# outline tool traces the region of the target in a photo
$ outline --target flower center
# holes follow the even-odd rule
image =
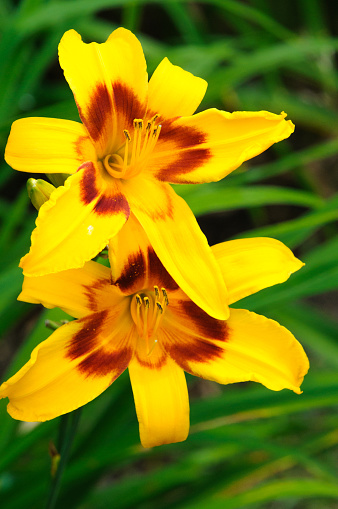
[[[160,292],[158,287],[154,285],[154,291],[148,291],[140,293],[134,295],[131,302],[131,315],[136,326],[139,337],[146,342],[147,352],[149,356],[151,354],[157,342],[156,335],[166,309],[169,304],[167,293],[163,287]]]
[[[156,115],[144,125],[143,119],[134,119],[133,124],[134,131],[132,135],[125,128],[124,132],[125,141],[122,146],[113,154],[108,154],[104,159],[103,163],[105,168],[109,174],[116,178],[128,179],[137,175],[141,172],[147,159],[153,150],[160,134],[161,129],[161,125],[156,125],[156,121],[159,115]]]

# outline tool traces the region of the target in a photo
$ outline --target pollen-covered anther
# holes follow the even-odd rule
[[[158,287],[154,285],[154,291],[146,291],[142,293],[134,295],[131,302],[131,315],[136,326],[139,338],[145,341],[148,355],[152,353],[157,342],[156,335],[161,323],[164,314],[169,302],[166,290],[161,287],[161,294]]]
[[[169,305],[169,301],[167,293],[165,289],[166,288],[161,288],[162,293],[165,301],[166,305]]]
[[[133,119],[133,131],[132,135],[127,129],[123,129],[124,139],[123,144],[112,154],[108,154],[103,161],[103,165],[109,174],[116,178],[128,179],[137,175],[141,172],[154,148],[161,132],[161,125],[157,125],[156,121],[159,115],[155,115],[152,119],[145,122],[143,119]]]

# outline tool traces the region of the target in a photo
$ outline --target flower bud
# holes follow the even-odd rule
[[[42,205],[47,201],[48,201],[51,194],[55,189],[53,185],[41,179],[37,180],[33,178],[29,178],[27,182],[27,187],[28,195],[34,207],[39,210]]]
[[[64,185],[64,183],[66,180],[70,175],[71,174],[65,173],[46,173],[46,175],[55,187],[58,187]]]

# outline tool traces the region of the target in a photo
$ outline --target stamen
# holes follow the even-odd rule
[[[127,169],[128,163],[129,142],[131,141],[131,138],[129,132],[126,130],[123,131],[126,139],[125,146],[124,158],[123,163],[123,168],[122,172],[124,175]]]
[[[127,141],[131,141],[131,138],[129,133],[128,130],[124,130],[123,132],[125,136]]]
[[[135,297],[137,305],[136,310],[136,324],[139,335],[141,331],[142,330],[141,326],[141,322],[140,309],[142,305],[142,301],[140,296],[137,294]]]
[[[168,306],[169,305],[169,301],[167,293],[165,289],[166,288],[161,288],[162,293],[164,297],[165,304]]]
[[[164,310],[161,304],[162,303],[156,302],[157,308],[156,319],[154,327],[152,333],[152,337],[155,336],[155,335],[157,331],[163,314]]]
[[[167,292],[165,288],[161,287],[161,289],[156,285],[154,285],[154,291],[146,290],[135,295],[131,302],[131,315],[136,327],[139,338],[143,343],[146,349],[147,355],[150,355],[153,351],[158,340],[157,337],[157,333],[167,306],[169,305],[169,301]]]
[[[145,308],[144,312],[143,321],[143,338],[146,339],[147,343],[148,343],[148,313],[150,305],[149,299],[146,295],[143,300]]]
[[[153,131],[152,136],[147,147],[147,151],[151,152],[155,146],[159,137],[161,130],[162,125],[158,125]]]
[[[142,171],[148,157],[155,147],[161,131],[161,125],[155,125],[159,115],[155,114],[151,120],[143,121],[145,120],[135,118],[133,121],[133,134],[131,135],[127,129],[123,130],[125,141],[115,153],[107,155],[104,159],[103,164],[108,173],[117,178],[130,178],[135,176]]]

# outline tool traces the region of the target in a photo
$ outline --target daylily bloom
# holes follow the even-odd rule
[[[131,211],[137,217],[162,263],[184,292],[199,306],[216,318],[225,319],[229,315],[223,299],[225,290],[219,270],[204,236],[187,204],[176,194],[168,183],[199,183],[219,180],[249,159],[259,154],[275,143],[288,137],[294,130],[293,122],[284,120],[285,114],[276,115],[265,111],[228,113],[212,109],[193,115],[205,94],[207,82],[170,63],[166,57],[159,65],[148,82],[144,55],[138,39],[128,30],[120,28],[113,32],[104,44],[83,43],[79,34],[73,30],[66,32],[59,45],[59,61],[74,95],[82,123],[66,120],[46,118],[25,118],[14,122],[6,149],[6,160],[16,171],[72,174],[41,208],[32,237],[31,251],[20,261],[25,275],[38,276],[81,266],[100,252],[128,220]],[[201,276],[197,286],[195,276],[198,271]]]
[[[58,328],[49,338],[34,349],[28,362],[21,370],[0,387],[0,397],[9,397],[8,411],[13,418],[28,421],[45,421],[74,410],[92,400],[105,390],[128,366],[139,423],[141,442],[146,447],[185,440],[189,430],[189,403],[184,371],[223,384],[250,380],[259,382],[275,392],[287,387],[297,393],[308,368],[308,360],[300,344],[289,331],[274,321],[243,309],[231,309],[229,320],[214,319],[194,303],[179,287],[163,266],[142,230],[135,221],[128,221],[126,228],[122,230],[115,241],[116,261],[113,271],[93,261],[87,262],[84,267],[38,277],[25,277],[19,300],[42,304],[46,307],[60,307],[78,319]],[[233,240],[212,247],[212,249],[229,290],[229,302],[234,302],[261,289],[284,281],[303,265],[282,242],[267,238]]]

